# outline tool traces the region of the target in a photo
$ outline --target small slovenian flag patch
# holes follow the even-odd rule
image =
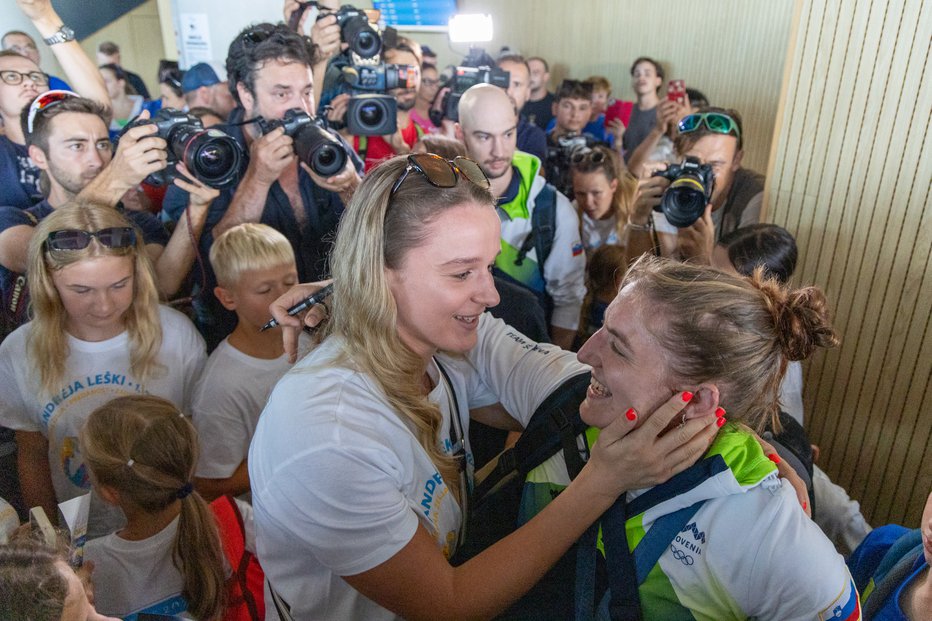
[[[841,621],[860,621],[861,617],[861,612],[858,593],[853,582],[849,580],[848,584],[842,591],[838,598],[827,608],[820,613],[819,617],[820,621],[836,620]]]
[[[572,247],[572,256],[574,257],[578,256],[582,254],[584,250],[583,245],[580,243],[576,244]]]

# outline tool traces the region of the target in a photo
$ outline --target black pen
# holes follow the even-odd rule
[[[316,304],[319,304],[331,294],[333,290],[333,284],[331,283],[316,292],[296,305],[291,307],[286,311],[289,316],[296,315]],[[280,324],[273,318],[259,330],[262,331],[273,328]]]

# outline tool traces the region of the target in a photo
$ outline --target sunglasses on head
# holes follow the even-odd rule
[[[570,161],[572,165],[578,165],[585,162],[595,164],[600,164],[606,160],[606,156],[604,152],[600,150],[581,148],[576,150],[571,154]]]
[[[455,187],[460,176],[484,189],[490,189],[490,181],[475,161],[461,156],[448,160],[438,155],[429,153],[410,154],[407,159],[407,166],[392,186],[390,196],[394,195],[411,172],[415,171],[425,176],[428,182],[435,187],[444,188]]]
[[[256,28],[244,32],[242,36],[242,43],[248,47],[260,44],[266,40],[271,36],[272,32],[266,28]]]
[[[136,233],[134,227],[110,227],[101,229],[95,232],[72,229],[59,230],[49,233],[45,243],[47,249],[51,251],[79,251],[88,247],[92,239],[96,239],[103,246],[113,249],[123,249],[133,247],[136,242]]]
[[[678,129],[680,133],[689,133],[698,130],[704,124],[707,129],[715,133],[724,134],[733,134],[740,139],[741,135],[739,127],[736,121],[730,116],[723,113],[711,112],[691,114],[679,120]]]
[[[38,96],[30,105],[27,120],[27,133],[32,134],[34,127],[34,122],[36,117],[39,112],[66,99],[73,97],[78,97],[77,93],[65,90],[50,90]]]

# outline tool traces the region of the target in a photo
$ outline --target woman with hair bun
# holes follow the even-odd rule
[[[579,591],[580,573],[576,574],[577,593],[568,597],[568,610],[611,611],[612,618],[634,618],[615,615],[626,606],[637,606],[645,619],[859,619],[857,595],[842,558],[815,523],[808,518],[789,483],[778,478],[777,457],[766,454],[748,427],[759,432],[779,414],[779,387],[788,362],[805,359],[817,349],[836,346],[839,341],[829,321],[825,295],[815,287],[789,290],[757,271],[747,279],[704,267],[645,256],[631,266],[616,297],[606,311],[604,326],[579,350],[579,360],[592,366],[592,386],[580,409],[582,420],[593,427],[585,436],[589,442],[633,406],[637,411],[651,411],[676,391],[689,391],[693,396],[670,431],[694,418],[717,417],[720,430],[706,453],[684,472],[648,489],[630,490],[579,543],[578,556],[591,559],[593,573],[602,554],[596,554],[597,536],[608,574],[608,590]],[[528,474],[521,513],[524,520],[540,511],[568,481],[562,452]],[[546,614],[532,618],[565,619],[567,612],[553,605]],[[623,580],[613,581],[613,568],[617,567]],[[532,605],[533,591],[525,601]]]
[[[715,429],[714,420],[691,421],[680,433],[657,438],[659,432],[686,404],[679,392],[648,410],[632,411],[608,427],[574,482],[538,518],[464,563],[454,567],[449,560],[463,540],[474,461],[469,439],[469,416],[481,408],[484,422],[506,429],[522,428],[551,392],[588,371],[571,353],[534,342],[484,311],[500,301],[490,271],[501,248],[500,225],[487,179],[475,162],[460,157],[450,161],[431,153],[388,159],[366,176],[341,220],[332,257],[333,287],[325,340],[277,383],[260,418],[248,457],[256,524],[258,555],[270,584],[294,619],[365,620],[492,618],[530,588],[622,491],[650,485],[691,462],[706,449]],[[309,284],[276,301],[274,317],[285,326],[296,327],[301,323],[284,310],[320,287]],[[641,415],[651,420],[632,432]],[[324,308],[310,310],[319,318]]]
[[[181,313],[158,304],[158,294],[141,233],[113,207],[88,203],[76,203],[57,208],[37,226],[29,246],[28,275],[32,320],[11,333],[0,345],[0,424],[16,430],[18,470],[25,506],[42,506],[51,520],[56,520],[58,503],[90,492],[91,484],[77,440],[78,432],[92,410],[118,395],[145,393],[167,398],[179,408],[185,408],[206,357],[204,342],[190,321]],[[120,527],[124,518],[117,509],[106,506],[92,495],[88,529],[89,538],[107,534]]]

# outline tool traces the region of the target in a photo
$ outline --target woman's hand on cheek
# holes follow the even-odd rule
[[[597,473],[602,484],[601,489],[615,497],[628,490],[648,487],[663,482],[695,463],[708,448],[719,427],[715,417],[705,417],[691,420],[661,436],[662,432],[676,419],[682,417],[682,412],[692,397],[692,393],[677,393],[652,413],[640,413],[619,417],[602,430],[592,452],[589,464]],[[638,421],[643,418],[645,422],[638,427]]]

